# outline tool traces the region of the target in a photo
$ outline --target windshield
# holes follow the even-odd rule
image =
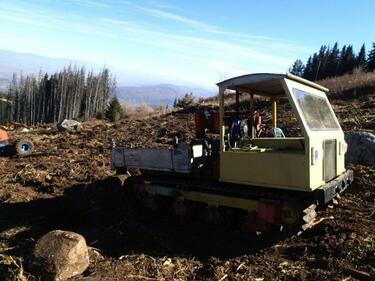
[[[340,128],[330,108],[330,106],[325,98],[318,95],[316,95],[294,88],[293,89],[293,94],[301,110],[306,123],[310,130],[316,131],[331,130],[336,130]]]

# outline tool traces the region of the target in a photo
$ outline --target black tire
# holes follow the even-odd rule
[[[17,141],[15,145],[16,150],[16,154],[21,157],[26,156],[31,154],[33,150],[33,144],[31,140],[26,139],[22,139],[22,140]]]

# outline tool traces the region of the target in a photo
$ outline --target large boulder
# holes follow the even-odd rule
[[[33,266],[42,276],[44,280],[62,281],[84,272],[87,268],[89,264],[89,258],[88,249],[84,237],[76,233],[67,231],[55,230],[46,234],[39,239],[36,244],[33,253]]]
[[[346,134],[345,138],[348,145],[348,149],[346,155],[346,161],[349,163],[375,164],[375,135],[371,133],[367,132],[350,132]]]
[[[78,131],[82,129],[82,124],[79,122],[75,120],[70,120],[66,119],[57,124],[57,128],[59,131],[63,131],[67,130],[68,131]]]

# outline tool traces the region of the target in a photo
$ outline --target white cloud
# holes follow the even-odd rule
[[[186,26],[199,30],[199,31],[213,34],[217,34],[235,37],[242,39],[263,40],[273,40],[273,38],[266,36],[249,35],[237,32],[232,32],[223,30],[216,26],[197,20],[182,16],[178,14],[159,9],[143,7],[130,1],[121,1],[121,3],[131,6],[137,9],[155,17],[163,19],[171,20],[175,22],[183,24]],[[162,4],[154,4],[158,7],[162,7]]]
[[[96,1],[92,0],[73,0],[76,4],[81,5],[94,7],[105,8],[109,8],[110,6],[110,5],[105,3],[105,2]]]
[[[186,35],[173,33],[167,30],[159,30],[152,26],[137,24],[128,21],[106,18],[102,18],[98,22],[111,26],[112,30],[117,30],[125,44],[133,43],[145,47],[149,46],[150,52],[155,53],[155,60],[165,60],[164,70],[158,65],[159,72],[160,71],[168,71],[168,65],[170,68],[184,66],[185,69],[180,69],[177,71],[189,71],[186,69],[196,69],[196,72],[202,72],[206,73],[206,77],[198,77],[197,73],[189,73],[186,77],[195,75],[194,79],[202,83],[207,80],[205,83],[211,84],[221,79],[217,74],[225,73],[226,77],[239,75],[254,72],[285,72],[288,66],[291,64],[295,57],[281,54],[276,55],[268,42],[269,51],[265,51],[265,45],[258,41],[254,40],[246,40],[239,42],[221,39],[211,39],[207,37]],[[145,62],[139,62],[140,65]]]
[[[177,54],[171,54],[170,57],[174,59],[178,59],[178,60],[187,62],[188,63],[192,63],[209,70],[214,71],[221,71],[228,72],[232,75],[239,75],[247,73],[250,70],[235,66],[234,67],[233,63],[226,60],[208,59],[189,56],[185,55]]]
[[[105,38],[113,38],[117,36],[108,30],[103,29],[99,26],[96,26],[89,22],[86,22],[80,18],[74,18],[74,16],[70,16],[68,21],[63,15],[54,14],[52,18],[51,14],[47,11],[42,9],[38,9],[38,11],[34,11],[31,14],[28,9],[18,8],[12,6],[0,5],[0,19],[10,22],[14,22],[29,25],[46,28],[47,30],[50,29],[56,30],[60,32],[66,32],[67,30],[72,33],[77,33],[93,35],[98,36]]]
[[[43,25],[40,21],[17,15],[9,13],[2,13],[0,10],[0,19],[7,21],[15,22],[20,23],[26,24],[30,25],[43,26]]]
[[[172,20],[176,22],[182,23],[188,26],[199,29],[203,31],[210,31],[214,29],[215,29],[215,27],[211,25],[207,24],[203,22],[191,19],[172,13],[156,9],[145,8],[138,6],[141,10],[146,12],[147,13],[156,17]]]

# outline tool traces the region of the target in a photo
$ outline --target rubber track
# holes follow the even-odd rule
[[[308,206],[302,203],[310,204],[313,203],[310,194],[303,192],[284,190],[263,187],[249,186],[220,182],[216,180],[199,179],[188,177],[164,176],[145,175],[133,178],[133,180],[144,181],[151,184],[164,185],[183,190],[191,191],[204,192],[233,197],[257,200],[273,200],[285,202],[295,202],[300,205]]]

